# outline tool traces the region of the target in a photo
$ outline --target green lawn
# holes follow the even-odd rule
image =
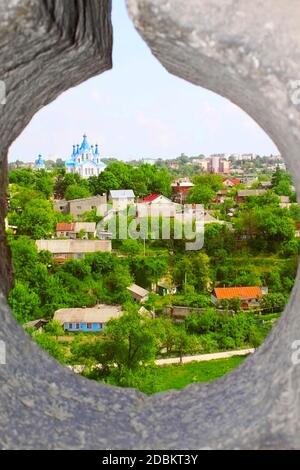
[[[162,392],[174,389],[182,389],[193,383],[202,382],[209,382],[219,378],[230,372],[244,361],[246,356],[236,356],[231,358],[215,360],[203,362],[194,362],[182,365],[160,366],[147,367],[137,375],[132,375],[130,379],[123,384],[123,386],[137,389],[143,393],[150,395],[155,393]],[[112,375],[104,381],[112,385],[117,385],[114,376]],[[90,375],[86,376],[97,380],[96,376]]]
[[[192,383],[199,382],[209,382],[221,377],[231,371],[244,361],[245,356],[236,356],[226,359],[221,359],[204,362],[194,362],[181,365],[162,366],[158,368],[154,378],[158,387],[157,391],[164,391],[172,389],[181,389]]]

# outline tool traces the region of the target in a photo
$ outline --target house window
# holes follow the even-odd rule
[[[92,329],[92,323],[87,323],[87,329]]]
[[[73,329],[73,324],[71,323],[69,323],[69,329]]]
[[[76,323],[76,330],[79,330],[80,326],[79,323]]]

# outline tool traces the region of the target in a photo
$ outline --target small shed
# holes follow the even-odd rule
[[[42,331],[44,326],[47,324],[48,324],[49,321],[45,319],[35,319],[37,320],[30,321],[24,324],[23,327],[27,329],[28,328],[33,328],[38,331]]]
[[[127,287],[127,289],[135,301],[141,303],[145,302],[147,300],[149,295],[149,291],[140,286],[136,284],[132,284],[131,286]]]
[[[175,295],[177,292],[177,287],[170,276],[166,276],[158,281],[156,289],[156,292],[160,295],[164,296],[169,295]]]

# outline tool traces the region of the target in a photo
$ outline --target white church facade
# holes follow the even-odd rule
[[[83,135],[83,140],[81,146],[77,145],[78,146],[73,145],[73,152],[69,160],[66,161],[66,173],[78,173],[82,178],[86,179],[92,176],[97,176],[105,170],[106,166],[101,160],[99,149],[97,144],[95,145],[90,145],[87,139],[87,135]]]

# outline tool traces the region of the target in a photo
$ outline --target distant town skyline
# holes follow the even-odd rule
[[[73,145],[81,142],[83,134],[86,133],[90,141],[98,143],[102,157],[114,157],[122,160],[160,158],[175,158],[182,153],[189,155],[224,153],[256,153],[261,155],[278,154],[276,146],[260,127],[245,113],[227,100],[207,90],[197,87],[169,74],[158,62],[135,30],[126,12],[125,2],[119,1],[113,4],[114,47],[113,54],[114,69],[89,80],[75,88],[70,89],[36,114],[28,126],[10,148],[9,161],[21,160],[29,162],[35,160],[40,153],[45,159],[56,158],[68,159],[72,153]]]

